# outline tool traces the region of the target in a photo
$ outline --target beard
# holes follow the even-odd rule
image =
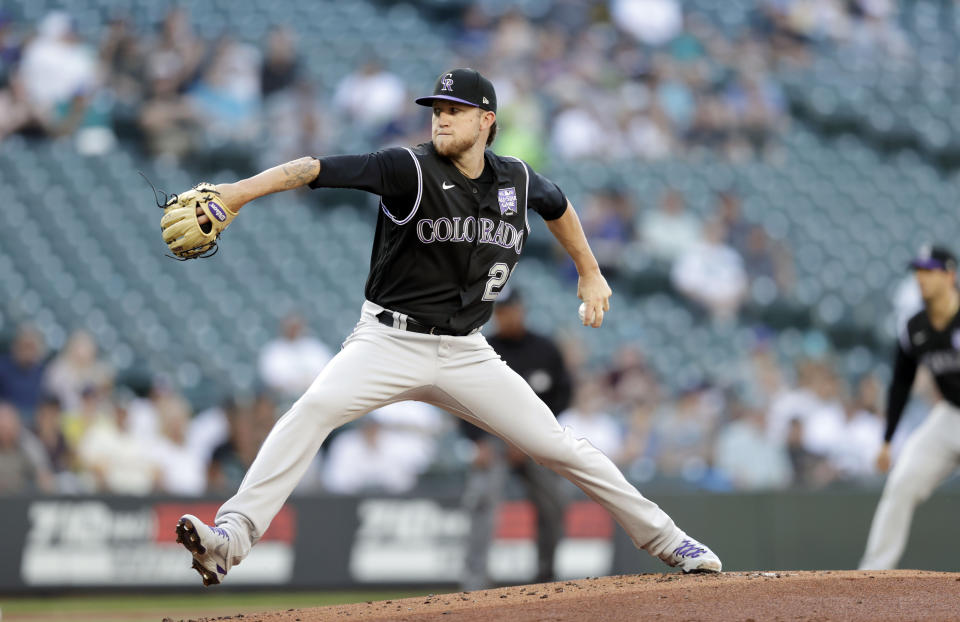
[[[443,136],[433,136],[433,142],[434,146],[438,154],[447,158],[455,158],[470,149],[479,140],[480,132],[478,127],[476,131],[472,136],[465,136],[458,138],[449,135]]]

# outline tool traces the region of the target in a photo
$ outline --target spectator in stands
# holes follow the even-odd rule
[[[793,288],[794,280],[793,260],[788,247],[784,243],[773,244],[770,237],[762,226],[756,225],[749,227],[744,248],[739,249],[743,257],[746,270],[752,286],[759,287],[762,282],[773,286],[772,295],[789,293]]]
[[[449,422],[437,409],[422,402],[406,401],[392,404],[378,409],[376,418],[382,429],[383,433],[389,435],[393,441],[406,447],[404,456],[398,459],[405,464],[399,468],[415,472],[418,476],[428,470],[437,454],[437,438]]]
[[[182,6],[173,5],[166,15],[161,26],[160,32],[155,41],[151,42],[147,54],[147,75],[152,79],[161,78],[170,82],[172,93],[184,93],[198,77],[206,51],[206,40],[195,32],[186,9]]]
[[[198,82],[189,90],[188,95],[200,117],[204,133],[210,147],[217,148],[226,145],[248,144],[258,135],[261,98],[260,70],[261,60],[259,52],[255,47],[241,42],[231,36],[224,36],[218,41],[211,59]]]
[[[385,68],[377,60],[369,60],[356,71],[348,75],[336,86],[332,103],[350,122],[374,137],[391,122],[395,120],[398,112],[404,109],[406,94],[406,87],[400,78]]]
[[[721,428],[717,436],[714,448],[714,465],[730,481],[736,490],[749,490],[780,489],[789,486],[792,480],[792,467],[789,455],[785,446],[771,442],[764,432],[764,417],[762,411],[742,403],[737,403],[732,407],[734,420]]]
[[[207,408],[196,414],[190,421],[187,435],[189,444],[193,453],[201,457],[208,468],[213,455],[216,449],[229,441],[233,424],[230,423],[234,417],[243,415],[240,411],[249,410],[249,406],[246,402],[235,396],[228,396],[222,400],[220,404]]]
[[[644,160],[659,160],[667,158],[677,152],[677,141],[671,129],[669,120],[658,102],[650,100],[642,114],[628,111],[624,114],[623,129],[626,139],[629,152]]]
[[[151,447],[135,435],[129,427],[128,411],[129,397],[121,395],[114,401],[107,403],[111,412],[106,416],[100,417],[88,428],[78,444],[77,455],[89,485],[94,491],[130,495],[147,495],[157,491],[163,473]]]
[[[636,40],[645,45],[656,47],[666,44],[680,33],[683,25],[683,17],[681,8],[677,0],[611,0],[610,5],[611,16],[616,25],[633,36]]]
[[[716,218],[723,223],[727,231],[726,242],[742,256],[751,285],[755,285],[758,279],[765,279],[768,284],[775,286],[770,298],[777,294],[792,291],[794,276],[792,257],[789,248],[785,243],[773,244],[765,229],[761,226],[749,223],[743,216],[739,194],[728,190],[717,194]]]
[[[613,361],[607,373],[607,381],[611,389],[612,406],[618,413],[622,412],[628,416],[637,403],[657,405],[661,400],[660,382],[648,363],[644,354],[636,345],[630,344],[621,347],[613,357]]]
[[[465,6],[463,15],[458,26],[458,31],[454,36],[453,45],[464,58],[480,58],[484,57],[490,46],[493,31],[491,17],[481,4],[470,3]]]
[[[297,81],[300,70],[300,63],[298,58],[295,34],[288,28],[280,26],[273,26],[267,37],[265,58],[261,67],[260,84],[262,97],[266,100],[276,93],[291,89]]]
[[[110,95],[124,117],[134,118],[135,108],[141,104],[145,95],[144,90],[145,85],[144,78],[147,63],[143,41],[127,18],[119,17],[109,21],[100,42],[99,55],[100,68],[103,74],[104,86],[109,89]]]
[[[331,351],[323,342],[306,334],[306,323],[300,314],[293,313],[284,318],[281,325],[281,336],[265,345],[259,356],[259,371],[264,384],[284,399],[296,398],[305,391],[332,357]]]
[[[21,415],[28,426],[32,420],[34,411],[40,399],[43,388],[43,377],[46,369],[45,352],[45,343],[42,335],[32,326],[25,324],[18,328],[9,352],[0,355],[0,401],[11,402]]]
[[[723,224],[726,232],[725,242],[743,255],[748,247],[748,240],[751,232],[752,226],[743,216],[740,196],[731,189],[716,193],[714,198],[715,204],[715,211],[714,218]]]
[[[154,64],[147,76],[149,80],[149,97],[139,109],[139,125],[149,153],[177,162],[199,146],[198,138],[201,134],[201,119],[198,111],[191,100],[181,95],[177,90],[177,83],[173,68]]]
[[[187,443],[187,431],[190,418],[190,409],[186,401],[172,394],[162,401],[159,410],[161,434],[155,441],[152,448],[160,471],[159,490],[171,494],[185,496],[200,496],[206,491],[206,459],[196,454]]]
[[[845,403],[845,417],[843,429],[830,455],[831,464],[842,479],[861,479],[876,474],[875,461],[882,444],[885,422],[879,414],[881,406],[881,384],[875,375],[865,375],[857,384],[856,396]]]
[[[803,441],[805,434],[803,419],[796,417],[787,421],[786,434],[786,445],[794,476],[794,486],[802,488],[819,488],[833,480],[834,473],[825,459],[809,451],[805,446]]]
[[[585,232],[590,240],[599,264],[604,273],[616,273],[621,269],[622,257],[625,248],[634,239],[634,225],[633,218],[636,211],[626,190],[612,185],[591,194],[585,205],[582,218],[582,224]]]
[[[54,492],[55,484],[43,447],[23,426],[16,408],[8,402],[0,402],[0,496],[31,492]]]
[[[815,365],[812,388],[818,402],[817,407],[807,414],[804,420],[804,446],[811,452],[819,456],[829,456],[837,444],[844,442],[844,431],[846,416],[843,399],[848,389],[845,381],[829,361],[820,361]]]
[[[576,386],[573,406],[556,417],[561,426],[571,429],[575,438],[588,440],[591,444],[617,463],[621,460],[624,447],[624,428],[616,418],[607,412],[608,405],[606,400],[607,388],[601,378],[585,378]]]
[[[676,401],[669,405],[665,412],[655,423],[653,443],[655,448],[658,471],[668,477],[678,477],[692,481],[698,480],[706,473],[714,440],[714,435],[723,404],[718,402],[716,389],[706,384],[698,383],[683,389]]]
[[[764,428],[767,435],[767,413],[770,405],[789,389],[785,376],[785,372],[778,358],[776,350],[768,340],[770,336],[765,329],[758,329],[755,333],[757,339],[739,371],[732,381],[743,389],[743,399],[764,411]],[[782,446],[785,441],[785,434],[772,439]]]
[[[23,39],[22,34],[15,25],[9,14],[0,11],[0,88],[7,86],[13,71],[14,66],[19,62],[22,52]]]
[[[160,378],[149,379],[149,385],[144,394],[142,386],[139,391],[134,390],[135,394],[128,405],[129,426],[132,432],[146,442],[151,444],[162,435],[162,425],[160,411],[163,402],[167,399],[177,399],[178,397],[170,386],[168,381]]]
[[[21,77],[16,72],[6,80],[6,84],[0,83],[0,141],[9,135],[33,127],[39,127],[40,121],[28,96]]]
[[[493,29],[490,54],[502,62],[507,64],[529,58],[536,49],[537,35],[536,28],[526,16],[519,10],[513,9],[504,14]]]
[[[62,425],[65,438],[69,447],[74,451],[78,449],[84,438],[92,428],[106,421],[111,423],[114,418],[113,411],[114,407],[103,390],[93,385],[89,385],[82,390],[79,404],[74,408],[63,408]]]
[[[59,401],[55,396],[47,395],[41,399],[37,407],[34,419],[33,430],[37,439],[44,449],[46,457],[56,481],[56,488],[59,492],[70,493],[80,492],[81,486],[73,471],[76,464],[76,459],[74,451],[68,444],[62,428],[63,422],[61,406]]]
[[[304,153],[324,153],[330,151],[329,143],[332,139],[333,127],[329,114],[321,102],[316,83],[304,77],[299,79],[289,87],[274,91],[264,103],[264,121],[261,130],[267,140],[260,159],[264,166],[280,161],[288,161]]]
[[[327,490],[335,494],[385,493],[399,494],[414,488],[419,475],[419,468],[409,459],[406,440],[403,435],[394,435],[383,424],[380,416],[375,410],[362,419],[359,424],[338,434],[329,445],[323,471],[323,482]]]
[[[530,81],[519,75],[505,79],[510,87],[502,90],[509,92],[509,96],[505,99],[506,92],[500,96],[497,124],[496,152],[510,154],[525,161],[534,169],[545,165],[547,158],[545,139],[546,115],[537,93]]]
[[[655,257],[670,261],[685,255],[700,243],[702,239],[701,224],[695,216],[687,212],[683,196],[677,190],[668,190],[664,194],[656,211],[646,211],[642,219],[641,234],[645,250]]]
[[[46,388],[60,399],[66,411],[74,410],[79,407],[81,400],[81,392],[88,387],[101,391],[106,391],[111,387],[114,373],[108,364],[98,358],[98,347],[92,336],[84,330],[77,330],[71,336],[62,351],[55,357],[46,370],[45,381]]]
[[[686,136],[691,129],[696,118],[699,104],[697,89],[688,82],[690,76],[666,57],[658,56],[654,61],[650,83],[658,106],[660,106],[669,120],[675,134],[679,136]]]
[[[768,438],[775,443],[782,444],[786,443],[791,433],[791,428],[796,428],[794,422],[799,421],[801,430],[803,422],[808,415],[820,407],[820,401],[814,390],[817,372],[817,362],[805,358],[796,364],[796,381],[792,383],[784,383],[783,388],[769,395],[770,400],[766,417],[766,426]]]
[[[724,243],[726,233],[722,222],[714,221],[708,224],[704,241],[679,257],[674,264],[671,271],[671,281],[678,291],[707,310],[714,319],[720,321],[730,321],[734,319],[745,296],[747,289],[747,278],[742,258],[737,251]]]
[[[684,133],[685,142],[689,148],[700,147],[722,152],[726,152],[731,142],[733,118],[719,97],[714,94],[704,93],[696,93],[693,117]]]
[[[19,77],[22,81],[29,102],[44,132],[55,136],[69,134],[77,128],[83,119],[92,94],[97,85],[95,52],[79,38],[70,15],[62,11],[52,11],[41,20],[36,37],[25,46],[19,69]]]
[[[736,95],[729,94],[736,99],[730,103],[738,120],[739,131],[751,151],[750,155],[765,156],[770,155],[774,137],[786,117],[786,106],[785,97],[777,85],[764,74],[743,76],[737,84]]]
[[[245,405],[234,403],[226,412],[229,428],[227,440],[215,448],[209,461],[208,474],[208,492],[215,495],[232,494],[240,484],[254,458],[259,447],[254,429],[251,410]]]
[[[611,143],[605,139],[607,132],[590,107],[588,102],[577,101],[568,96],[568,100],[559,102],[560,106],[552,121],[550,142],[553,152],[563,159],[573,160],[590,158],[599,159],[606,158],[611,155],[610,147]]]
[[[654,442],[655,438],[654,431],[656,422],[661,413],[662,404],[654,399],[635,399],[626,415],[628,424],[621,461],[625,468],[625,473],[631,481],[642,482],[648,481],[656,475],[657,468]]]

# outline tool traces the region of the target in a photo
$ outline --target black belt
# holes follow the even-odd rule
[[[405,323],[405,330],[411,332],[423,334],[438,335],[461,336],[468,335],[476,331],[461,332],[439,327],[432,327],[421,323],[407,316]],[[380,323],[386,326],[394,328],[394,317],[393,312],[385,310],[377,314],[376,317]]]

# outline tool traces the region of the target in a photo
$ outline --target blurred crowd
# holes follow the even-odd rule
[[[544,15],[533,16],[489,2],[472,3],[444,30],[456,57],[437,62],[475,66],[498,85],[500,130],[495,148],[541,167],[551,159],[588,160],[694,158],[705,148],[728,159],[777,158],[777,137],[789,124],[788,104],[776,76],[782,67],[805,64],[812,45],[829,45],[853,54],[910,55],[892,0],[759,0],[742,27],[733,33],[676,0],[553,0]],[[156,27],[144,30],[119,14],[93,38],[83,37],[68,12],[52,11],[34,24],[14,21],[0,9],[0,141],[11,134],[73,141],[81,154],[107,153],[120,142],[137,144],[151,156],[174,163],[196,158],[259,168],[301,156],[427,140],[427,119],[410,99],[426,85],[408,84],[388,67],[393,60],[364,56],[334,84],[321,84],[308,66],[296,28],[274,26],[262,41],[242,41],[228,31],[214,39],[202,37],[184,4],[171,9]],[[59,352],[49,353],[40,332],[22,326],[0,357],[0,493],[229,495],[237,488],[257,449],[286,405],[299,396],[333,354],[331,347],[310,336],[302,319],[290,316],[261,352],[257,395],[233,396],[199,412],[162,377],[133,388],[118,380],[90,335],[77,330]],[[576,382],[573,406],[558,417],[620,464],[633,482],[667,481],[715,491],[813,488],[874,478],[873,459],[882,439],[882,386],[875,375],[846,380],[829,357],[785,362],[760,338],[732,386],[701,383],[672,393],[646,363],[642,351],[626,343],[604,370],[586,369],[571,347],[566,356]],[[669,190],[643,204],[622,187],[610,186],[589,195],[579,206],[585,230],[605,272],[630,270],[629,257],[641,254],[666,269],[673,289],[716,321],[730,321],[748,299],[766,303],[794,288],[791,250],[743,217],[735,190],[716,194],[710,214],[694,214],[680,191]],[[404,492],[437,471],[464,471],[471,462],[471,445],[448,415],[409,401],[377,411],[332,436],[299,488],[301,492]],[[932,383],[921,375],[911,408],[920,413],[936,399]]]
[[[910,49],[896,22],[897,8],[891,0],[759,0],[743,26],[732,33],[676,0],[615,0],[592,2],[553,0],[550,10],[535,18],[490,2],[472,3],[445,29],[454,55],[446,64],[468,64],[490,75],[498,89],[501,134],[496,147],[541,166],[547,158],[608,160],[689,157],[705,147],[735,160],[771,156],[789,119],[788,105],[776,74],[785,65],[805,64],[810,45],[840,45],[845,51],[905,55]],[[192,154],[217,159],[244,152],[257,166],[346,146],[368,147],[427,139],[425,116],[408,100],[425,86],[407,84],[373,53],[356,59],[354,68],[335,83],[323,85],[307,67],[296,27],[276,26],[260,41],[242,41],[226,31],[215,38],[203,36],[191,21],[187,5],[174,6],[154,29],[137,29],[128,15],[118,14],[89,40],[82,37],[68,12],[52,11],[35,24],[17,22],[0,12],[0,139],[11,133],[57,137],[74,136],[82,153],[101,153],[113,147],[118,136],[140,141],[152,155],[179,160]]]
[[[636,269],[636,257],[643,257],[647,262],[668,273],[672,288],[708,317],[721,322],[733,320],[743,304],[749,301],[765,304],[780,296],[789,295],[794,286],[795,272],[791,248],[783,241],[775,241],[762,225],[748,221],[742,213],[740,196],[733,190],[720,192],[714,196],[712,210],[703,218],[689,210],[682,192],[668,189],[651,204],[640,206],[630,193],[618,187],[610,187],[589,195],[578,208],[585,232],[605,274],[616,276],[626,270]],[[575,267],[563,256],[567,274],[572,278],[576,277]]]
[[[88,332],[76,331],[60,351],[49,357],[41,333],[23,325],[0,360],[0,493],[231,495],[281,411],[302,393],[332,356],[330,348],[309,334],[301,318],[293,314],[283,321],[277,336],[263,347],[259,360],[260,390],[254,396],[233,396],[195,414],[187,400],[161,379],[133,388],[118,382]],[[572,406],[557,418],[612,458],[635,483],[658,481],[715,491],[820,488],[838,482],[868,482],[875,476],[874,459],[881,443],[884,423],[879,414],[884,390],[876,376],[866,375],[849,384],[827,356],[790,363],[782,362],[762,338],[732,384],[722,387],[705,381],[670,393],[648,365],[641,350],[626,343],[604,370],[585,368],[574,344],[567,344],[565,356],[575,382]],[[326,444],[298,489],[302,493],[407,492],[427,473],[463,474],[473,458],[472,446],[451,417],[425,404],[406,402],[383,408],[336,432]],[[920,418],[936,398],[932,383],[921,375],[911,407]]]
[[[601,159],[689,157],[705,147],[735,160],[770,156],[789,119],[788,105],[776,75],[784,65],[804,64],[813,44],[840,46],[845,52],[907,56],[910,46],[897,24],[897,5],[891,0],[759,0],[742,27],[731,33],[677,0],[554,1],[537,19],[488,1],[470,4],[448,29],[450,46],[458,57],[445,62],[473,65],[491,76],[499,89],[501,132],[497,148],[540,166],[548,157]],[[354,69],[334,84],[322,84],[306,68],[296,28],[275,26],[262,41],[244,42],[227,32],[213,39],[198,32],[186,5],[173,7],[155,29],[143,32],[121,13],[108,22],[94,41],[82,38],[68,12],[50,12],[35,25],[15,22],[0,11],[0,139],[13,132],[56,137],[75,135],[79,149],[88,153],[105,152],[119,136],[141,140],[149,153],[177,160],[191,154],[220,157],[239,151],[258,155],[256,164],[271,163],[363,140],[368,147],[427,138],[423,112],[410,104],[410,89],[423,90],[423,84],[408,85],[373,54],[356,60]]]

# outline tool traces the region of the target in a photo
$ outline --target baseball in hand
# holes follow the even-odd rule
[[[585,315],[586,309],[586,303],[582,302],[579,307],[578,311],[578,315],[581,322],[584,322]]]

